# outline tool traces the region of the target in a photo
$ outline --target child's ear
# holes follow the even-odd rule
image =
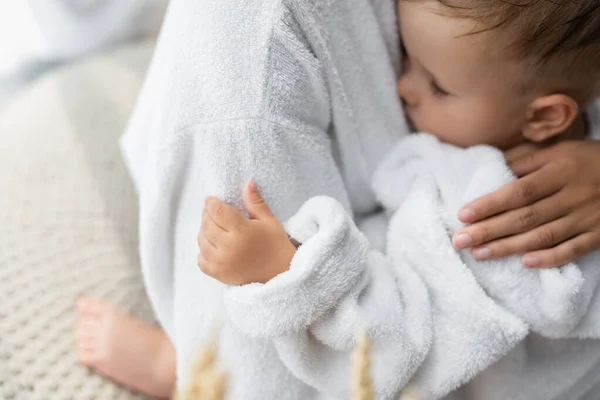
[[[579,112],[579,108],[577,102],[569,96],[561,94],[555,94],[537,98],[530,104],[525,124],[522,130],[523,134],[529,141],[536,142],[542,142],[566,131],[571,125],[576,118]]]

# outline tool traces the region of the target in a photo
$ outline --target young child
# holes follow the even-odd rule
[[[372,342],[374,382],[380,399],[396,399],[401,389],[412,380],[426,399],[593,399],[600,387],[600,318],[598,253],[557,270],[524,270],[518,257],[479,264],[469,252],[454,250],[450,236],[463,225],[454,217],[464,202],[488,193],[513,179],[500,151],[528,142],[542,144],[573,138],[600,138],[600,121],[594,100],[600,93],[600,42],[600,1],[516,2],[471,0],[405,1],[399,1],[400,25],[405,52],[404,73],[397,85],[407,117],[415,129],[432,135],[415,135],[400,142],[381,165],[374,178],[374,189],[390,218],[387,233],[386,255],[370,249],[343,206],[326,196],[310,199],[284,227],[273,215],[252,181],[245,189],[244,198],[249,218],[215,197],[207,199],[199,240],[199,266],[205,273],[230,286],[225,294],[226,311],[234,326],[249,336],[272,340],[280,358],[296,377],[332,398],[346,398],[349,376],[348,358],[357,329],[364,329]]]

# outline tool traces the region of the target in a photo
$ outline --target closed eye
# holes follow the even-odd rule
[[[429,85],[431,91],[434,96],[443,97],[449,96],[450,94],[445,90],[439,86],[435,80],[430,80]]]

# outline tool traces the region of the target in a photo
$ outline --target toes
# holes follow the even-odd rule
[[[81,364],[90,367],[97,367],[99,362],[99,358],[97,353],[94,348],[87,348],[78,346],[77,351],[78,359]]]
[[[89,340],[84,338],[82,339],[77,341],[77,347],[79,350],[86,351],[94,352],[97,350],[97,346],[95,342],[93,340]]]
[[[103,320],[100,315],[92,314],[80,314],[77,319],[75,326],[75,337],[77,345],[84,344],[88,347],[93,346],[94,342],[98,342],[102,329]]]
[[[80,296],[76,301],[76,305],[78,312],[82,315],[87,315],[95,313],[97,309],[97,307],[95,307],[95,301],[89,297],[85,296]]]
[[[88,319],[86,320],[80,320],[77,324],[75,330],[76,336],[78,340],[93,339],[96,335],[98,330],[95,322]]]
[[[91,352],[88,351],[84,349],[82,349],[78,347],[77,350],[78,359],[79,363],[85,366],[91,366],[92,363]]]
[[[114,309],[107,303],[90,298],[86,296],[81,296],[76,300],[77,317],[75,329],[75,344],[77,351],[79,361],[81,364],[96,370],[102,370],[107,362],[107,335],[114,327]]]
[[[113,331],[118,327],[119,323],[117,314],[111,306],[106,303],[100,302],[86,297],[82,297],[77,300],[78,315],[76,319],[75,330],[76,341],[83,343],[93,341],[99,346],[104,345],[112,336]]]
[[[76,334],[75,341],[75,345],[77,352],[79,360],[83,365],[89,366],[93,363],[96,357],[97,349],[96,343],[93,336],[91,336],[84,330],[77,329]]]
[[[85,354],[88,360],[94,353],[98,353],[99,348],[99,344],[96,337],[90,332],[85,330],[77,330],[75,337],[75,346],[79,355]]]
[[[99,300],[90,299],[92,300],[89,300],[87,306],[88,312],[94,315],[100,315],[112,312],[113,308],[110,304]]]
[[[82,313],[77,316],[75,329],[78,334],[83,333],[89,335],[93,335],[101,326],[103,318],[101,314],[93,313]]]
[[[94,368],[99,368],[102,366],[106,356],[102,343],[94,332],[86,329],[78,329],[76,333],[76,349],[80,363],[86,366]]]
[[[76,303],[76,307],[80,317],[86,318],[88,317],[95,318],[99,318],[108,314],[114,313],[114,308],[108,303],[85,296],[82,296],[77,299]]]

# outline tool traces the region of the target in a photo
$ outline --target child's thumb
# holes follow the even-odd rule
[[[253,180],[244,186],[243,196],[245,207],[251,219],[263,219],[268,218],[273,216],[272,212],[258,191],[256,183]]]

